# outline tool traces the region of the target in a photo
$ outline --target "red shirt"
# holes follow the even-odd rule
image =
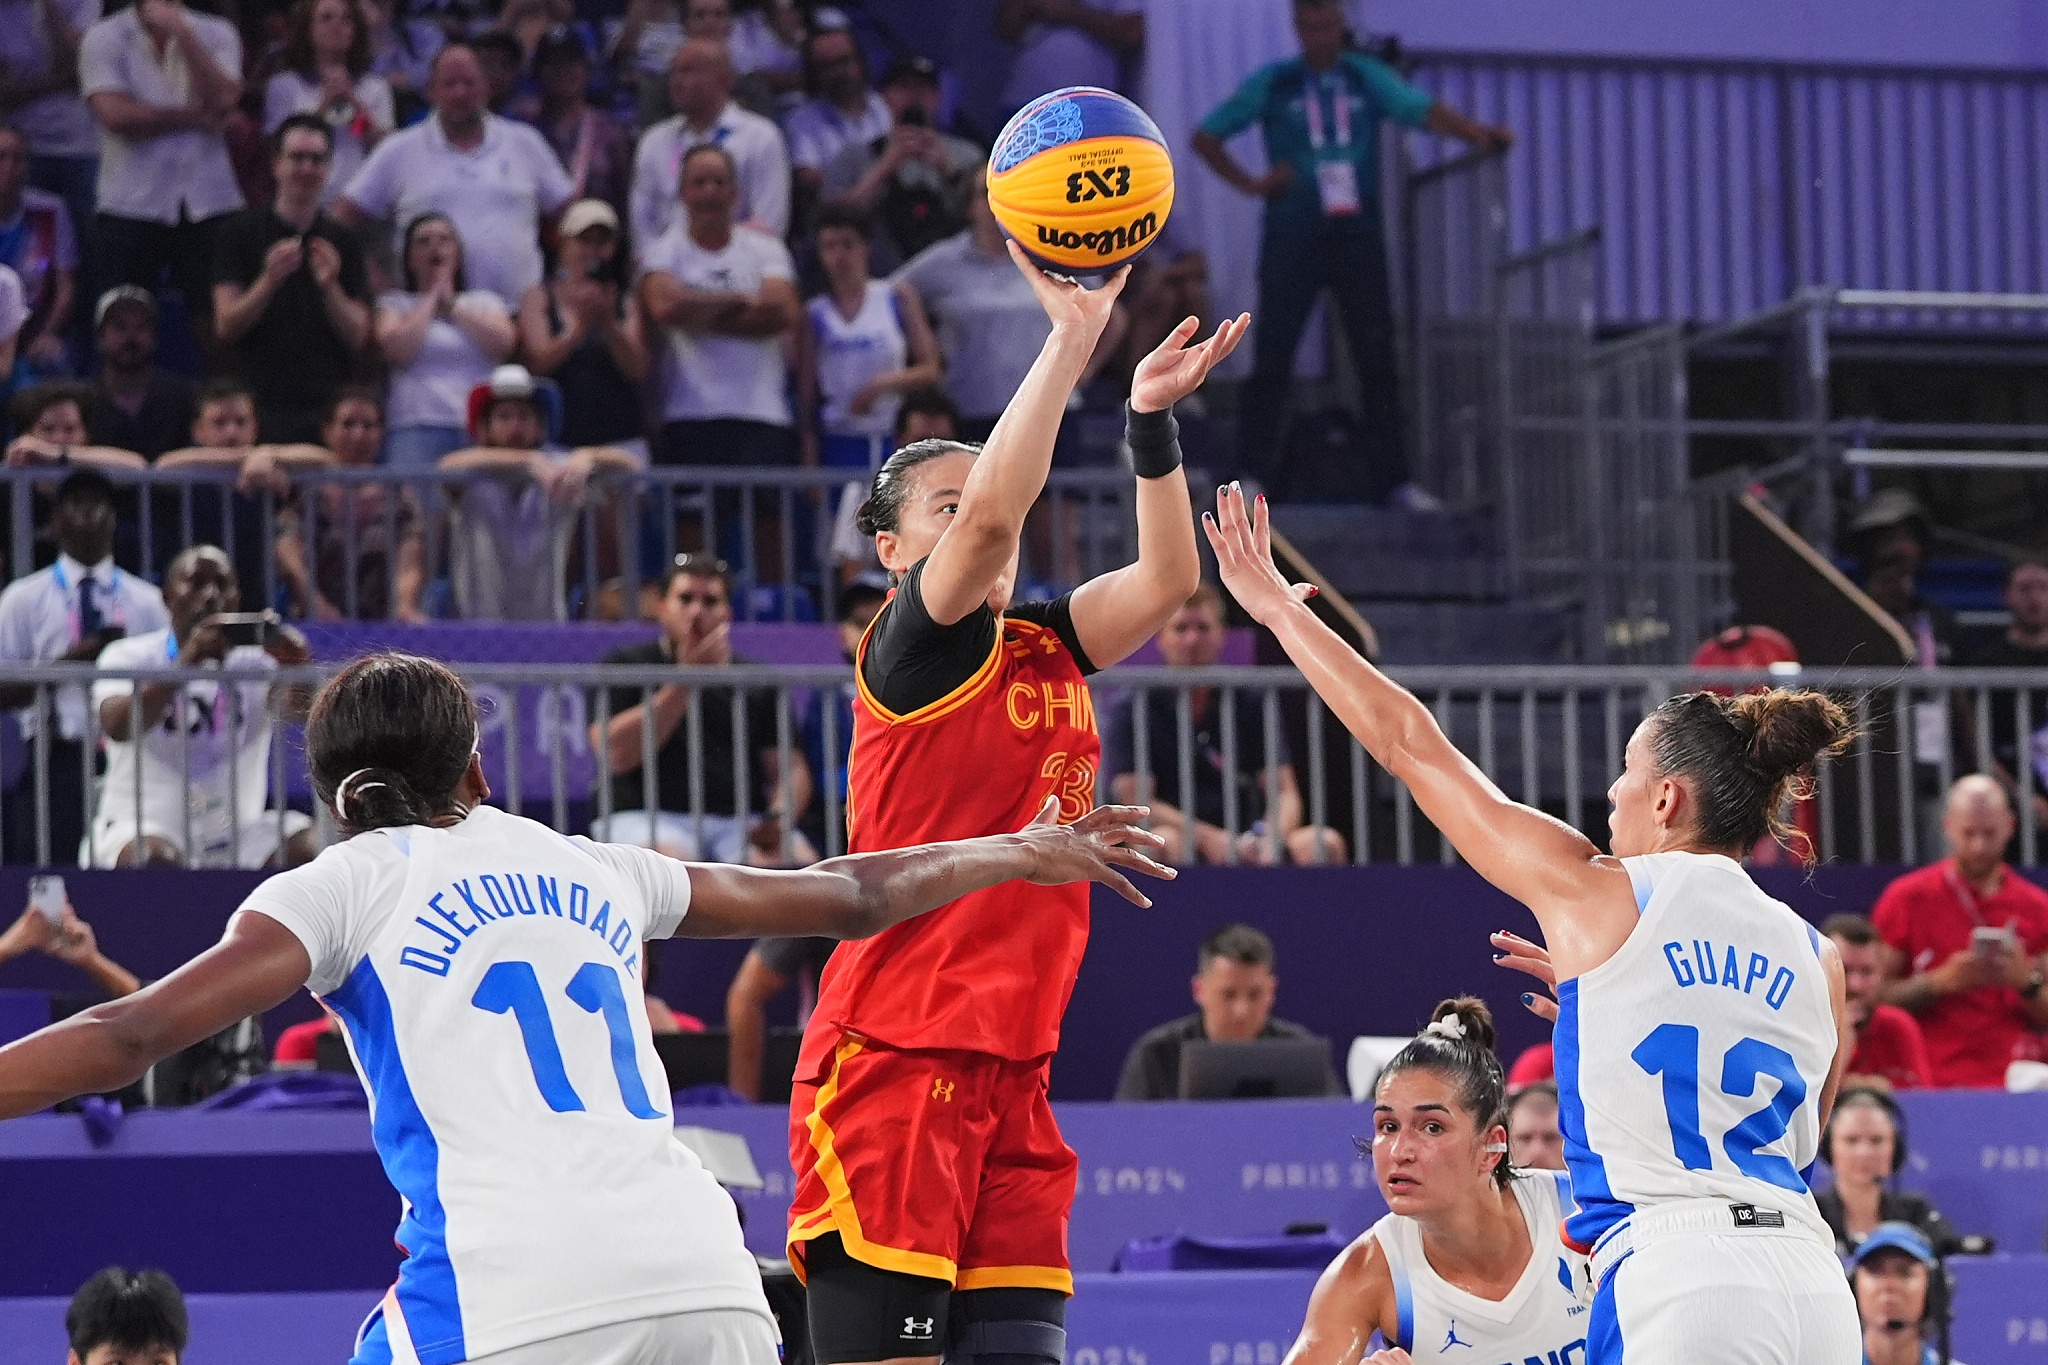
[[[1512,1093],[1535,1083],[1555,1080],[1554,1045],[1546,1042],[1529,1047],[1516,1058],[1505,1079],[1506,1089]]]
[[[1870,1018],[1857,1035],[1857,1044],[1846,1073],[1857,1076],[1881,1076],[1896,1089],[1922,1088],[1932,1084],[1933,1071],[1920,1024],[1909,1012],[1896,1006],[1879,1004],[1874,1007]]]
[[[950,693],[903,716],[890,711],[872,693],[862,667],[859,683],[849,767],[849,849],[860,852],[1017,831],[1031,820],[1051,793],[1060,796],[1059,819],[1072,822],[1093,808],[1100,749],[1094,705],[1080,664],[1053,627],[1006,616],[978,670]],[[843,943],[829,959],[800,1060],[798,1076],[821,1075],[836,1039],[825,1023],[901,1048],[960,1049],[1022,1061],[1052,1053],[1088,938],[1088,884],[1044,888],[1015,880],[971,895],[870,938]],[[860,647],[863,661],[888,608]]]
[[[2007,868],[1996,893],[1986,898],[1968,887],[1949,859],[1901,876],[1885,889],[1873,910],[1872,921],[1885,942],[1904,956],[1909,973],[1926,972],[1971,946],[1972,930],[1979,925],[2014,928],[2019,948],[2032,957],[2048,949],[2048,894]],[[2009,1062],[2033,1057],[2038,1049],[2032,1023],[2016,990],[2006,986],[1986,986],[1938,999],[1917,1015],[1936,1087],[2003,1088]]]

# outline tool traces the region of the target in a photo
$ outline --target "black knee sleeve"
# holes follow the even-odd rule
[[[953,1295],[946,1365],[1063,1365],[1066,1353],[1065,1311],[1068,1296],[1056,1290],[998,1288],[962,1291]]]

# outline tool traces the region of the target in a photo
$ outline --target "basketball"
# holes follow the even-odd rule
[[[1154,121],[1134,102],[1107,89],[1071,86],[1027,103],[1004,127],[990,156],[988,202],[1000,225],[1041,265],[1059,270],[1110,270],[1133,260],[1158,239],[1175,199],[1173,166],[1164,140]]]

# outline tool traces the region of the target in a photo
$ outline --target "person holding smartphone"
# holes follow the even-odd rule
[[[245,675],[307,663],[312,656],[303,636],[291,627],[239,615],[240,591],[233,565],[219,548],[201,545],[172,560],[164,596],[169,628],[116,641],[97,660],[103,669],[169,667],[192,671],[190,680],[150,682],[103,678],[93,685],[92,698],[109,757],[98,813],[80,852],[81,865],[100,867],[159,865],[252,868],[300,865],[318,852],[306,814],[268,806],[274,723],[302,719],[310,701],[306,687],[281,687]],[[223,666],[245,676],[230,683],[215,680]]]
[[[77,915],[69,901],[62,877],[38,876],[30,881],[30,904],[13,924],[0,933],[0,964],[37,952],[78,969],[95,982],[111,1000],[137,992],[141,984],[135,974],[102,953],[91,925]]]
[[[1917,1015],[1925,1041],[1935,1087],[2002,1088],[2010,1062],[2035,1058],[2039,1031],[2048,1020],[2048,893],[2006,867],[2004,855],[2016,824],[2007,793],[1993,777],[1979,774],[1962,777],[1949,791],[1942,827],[1950,856],[1891,882],[1878,900],[1871,918],[1887,946],[1889,980],[1883,992],[1886,1001]]]
[[[116,522],[114,486],[103,473],[77,467],[58,485],[50,522],[60,551],[54,564],[9,584],[0,596],[0,663],[14,666],[55,662],[89,662],[123,635],[161,630],[170,623],[161,592],[146,579],[117,567],[112,556]],[[72,860],[84,829],[87,767],[93,760],[85,690],[80,684],[52,689],[25,682],[0,684],[0,708],[14,709],[31,763],[0,801],[0,832],[7,864],[30,864]],[[54,722],[45,745],[35,739],[46,715]]]

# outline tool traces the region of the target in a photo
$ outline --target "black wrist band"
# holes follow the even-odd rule
[[[1131,452],[1133,468],[1138,478],[1153,479],[1165,477],[1181,467],[1183,457],[1178,441],[1178,425],[1170,408],[1154,412],[1139,412],[1126,403],[1126,440]]]

